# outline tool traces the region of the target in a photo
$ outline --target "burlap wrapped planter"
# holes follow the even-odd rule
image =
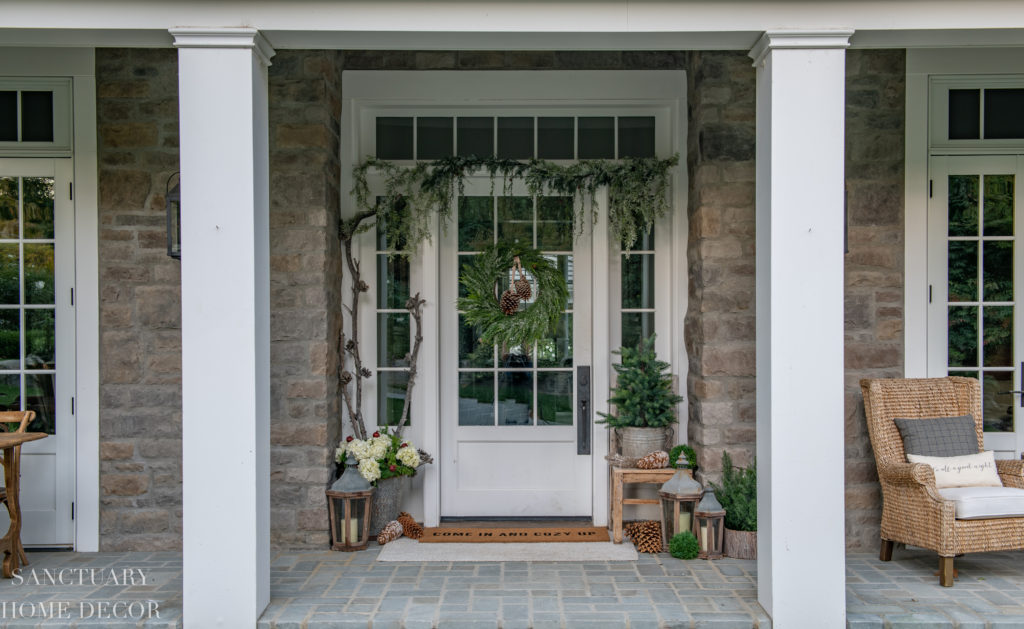
[[[741,531],[724,528],[723,552],[725,556],[740,559],[757,559],[757,531]]]

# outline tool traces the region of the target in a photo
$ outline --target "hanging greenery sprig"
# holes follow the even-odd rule
[[[588,208],[596,217],[598,193],[601,187],[608,186],[608,215],[611,234],[627,250],[672,207],[667,196],[671,169],[678,164],[678,154],[668,158],[625,158],[617,161],[585,160],[565,165],[543,160],[517,161],[493,157],[457,156],[402,167],[386,160],[371,157],[355,167],[353,192],[359,211],[376,213],[389,243],[401,243],[406,251],[415,251],[419,244],[430,239],[434,213],[438,215],[444,227],[451,223],[453,199],[464,193],[466,177],[485,172],[490,176],[493,194],[494,181],[500,177],[504,194],[509,197],[514,180],[524,180],[530,195],[572,196],[581,195],[584,202],[576,205],[575,236],[582,234],[586,218],[583,208]],[[384,179],[383,196],[372,196],[367,179],[371,173]],[[373,224],[360,225],[360,232],[369,229]]]

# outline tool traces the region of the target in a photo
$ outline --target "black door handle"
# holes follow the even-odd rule
[[[591,423],[590,410],[591,393],[590,366],[577,366],[577,416],[576,420],[577,428],[577,455],[591,455]]]

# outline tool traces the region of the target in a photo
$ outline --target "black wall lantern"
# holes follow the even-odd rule
[[[167,231],[167,255],[176,259],[181,259],[181,228],[180,224],[181,208],[180,172],[175,172],[169,178],[166,185],[165,199]],[[170,182],[178,177],[173,187]]]

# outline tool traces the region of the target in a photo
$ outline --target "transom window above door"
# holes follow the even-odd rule
[[[32,155],[69,156],[71,148],[71,85],[69,79],[0,78],[0,154],[12,156]]]
[[[652,157],[656,155],[655,116],[428,116],[380,116],[375,117],[375,156],[381,159],[400,160],[433,160],[454,156],[497,157],[503,159],[537,159],[560,160],[589,159],[612,159],[628,157]]]

